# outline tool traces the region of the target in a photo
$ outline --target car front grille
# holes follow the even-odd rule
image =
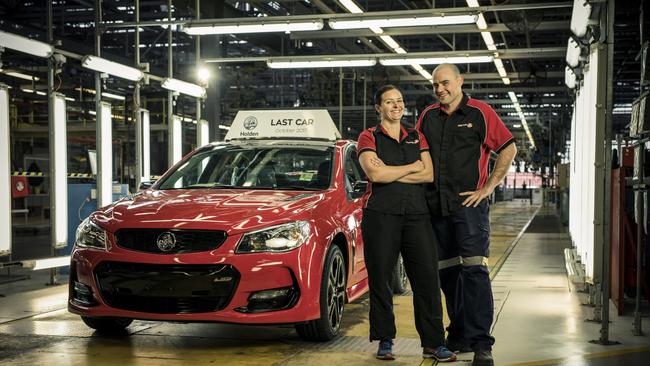
[[[94,272],[102,298],[109,306],[125,310],[163,314],[185,314],[217,311],[226,307],[232,297],[239,281],[240,276],[237,270],[230,265],[160,265],[120,262],[102,262],[96,267]]]
[[[208,251],[213,250],[221,246],[228,235],[224,231],[214,230],[196,230],[174,229],[120,229],[115,234],[117,245],[123,248],[142,252],[158,254],[177,254]],[[174,246],[170,248],[158,245],[159,238],[166,233],[171,233],[175,240]]]

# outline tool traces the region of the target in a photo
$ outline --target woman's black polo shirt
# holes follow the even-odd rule
[[[458,193],[477,190],[483,187],[488,178],[488,161],[492,151],[498,153],[514,141],[513,136],[493,109],[486,103],[470,98],[465,93],[458,109],[449,116],[438,103],[426,107],[419,116],[416,129],[424,135],[430,147],[434,170],[434,183],[427,185],[426,195],[432,215],[447,215],[460,208],[465,197],[461,197]]]
[[[368,151],[374,151],[381,160],[388,166],[397,166],[410,164],[420,159],[421,152],[429,149],[426,141],[416,129],[408,131],[401,124],[400,138],[399,142],[389,136],[388,132],[380,124],[362,132],[358,140],[357,151],[358,155]],[[423,184],[410,184],[395,181],[390,183],[379,183],[369,182],[365,198],[365,209],[391,214],[428,214],[429,212],[426,201],[425,193]]]

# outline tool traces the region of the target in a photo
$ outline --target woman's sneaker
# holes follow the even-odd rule
[[[440,346],[435,348],[429,348],[427,347],[423,348],[423,358],[431,358],[435,359],[440,362],[452,362],[456,360],[456,354],[451,351],[444,346]]]
[[[394,360],[395,358],[392,351],[392,347],[393,343],[392,340],[382,340],[379,344],[378,350],[376,356],[377,359],[386,360]]]

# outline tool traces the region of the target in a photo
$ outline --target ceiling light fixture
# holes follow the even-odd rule
[[[162,81],[161,86],[166,89],[184,94],[194,97],[201,98],[205,97],[206,93],[205,88],[195,84],[172,78],[166,78]]]
[[[82,66],[95,71],[108,74],[117,77],[133,81],[138,81],[143,78],[144,74],[141,70],[98,57],[97,56],[87,55],[82,58]]]
[[[125,96],[123,96],[107,92],[102,92],[102,96],[105,97],[109,98],[123,101],[125,100]]]
[[[330,28],[338,30],[345,29],[362,29],[376,27],[384,27],[388,28],[393,27],[435,26],[444,25],[453,25],[474,23],[478,20],[476,15],[450,15],[448,16],[427,16],[395,17],[373,18],[347,19],[330,19],[328,22]]]
[[[49,58],[54,53],[54,48],[49,44],[11,33],[0,31],[0,47],[2,47],[44,58]]]
[[[283,32],[281,33],[303,31],[317,31],[323,29],[325,23],[320,19],[316,20],[296,21],[271,21],[255,18],[255,23],[244,21],[233,24],[196,24],[188,23],[184,25],[182,29],[186,34],[193,35],[224,34],[239,34],[260,33]]]
[[[411,58],[380,58],[379,61],[383,66],[397,66],[410,65],[415,63],[429,65],[437,65],[445,63],[459,64],[466,63],[481,63],[492,62],[493,58],[492,56],[459,56],[455,57],[451,57]]]
[[[571,37],[569,37],[567,46],[567,50],[565,59],[568,65],[573,68],[577,67],[579,65],[581,57],[581,49],[579,44]]]
[[[17,78],[30,81],[38,81],[41,79],[40,78],[30,75],[14,71],[3,71],[4,74]]]
[[[317,68],[340,67],[370,67],[376,64],[376,59],[359,59],[357,60],[326,60],[304,61],[278,61],[268,60],[267,64],[270,68],[277,69],[285,69],[308,68]]]

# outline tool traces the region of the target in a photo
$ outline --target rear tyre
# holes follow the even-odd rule
[[[345,261],[341,250],[336,245],[332,245],[329,249],[326,257],[320,289],[320,318],[308,322],[295,325],[295,329],[301,338],[307,341],[329,341],[338,335],[343,314],[345,301],[346,277]]]
[[[84,323],[91,328],[103,333],[119,333],[124,332],[127,327],[132,323],[133,319],[125,318],[112,318],[106,317],[102,318],[81,316]]]
[[[391,283],[392,289],[394,294],[403,294],[407,289],[408,283],[408,279],[404,265],[404,262],[401,253],[398,257],[398,260],[394,269]]]

